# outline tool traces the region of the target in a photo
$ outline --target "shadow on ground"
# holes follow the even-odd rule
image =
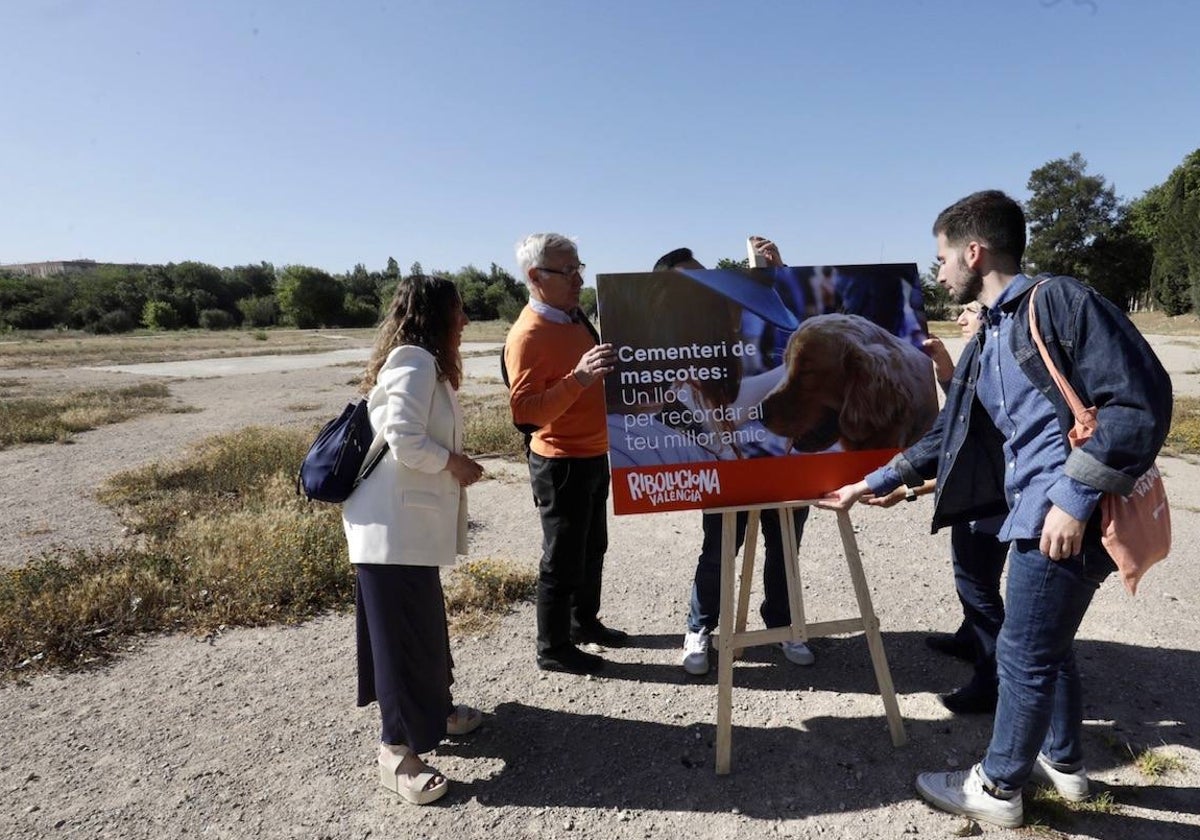
[[[913,799],[913,778],[918,771],[970,765],[985,748],[991,718],[906,720],[909,745],[892,748],[880,704],[877,717],[809,717],[798,727],[767,727],[743,707],[756,690],[826,691],[872,694],[877,690],[862,636],[815,641],[820,664],[813,668],[768,667],[773,651],[753,648],[735,669],[733,773],[720,778],[713,773],[715,728],[711,723],[683,725],[557,711],[505,702],[495,710],[495,721],[470,742],[442,745],[439,753],[499,758],[505,766],[492,777],[456,783],[456,797],[475,797],[487,804],[729,813],[733,809],[751,818],[774,819],[875,808]],[[1194,731],[1200,700],[1200,652],[1087,641],[1076,644],[1087,691],[1086,754],[1092,773],[1119,776],[1122,784],[1094,786],[1120,804],[1152,812],[1200,814],[1200,790],[1143,779],[1131,765],[1131,747],[1196,746]],[[1161,820],[1122,808],[1112,814],[1073,812],[1060,805],[1027,804],[1027,817],[1051,828],[1108,840],[1200,838],[1200,827]],[[884,634],[897,688],[903,694],[944,689],[968,675],[968,666],[930,657],[918,633]],[[602,680],[678,683],[681,679],[678,666],[610,662]],[[636,637],[637,647],[665,647],[665,637]]]

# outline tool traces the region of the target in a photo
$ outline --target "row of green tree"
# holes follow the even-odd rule
[[[1160,309],[1172,316],[1200,310],[1200,148],[1188,155],[1166,180],[1130,202],[1117,197],[1115,187],[1101,175],[1087,173],[1087,161],[1078,153],[1051,161],[1033,171],[1026,185],[1031,194],[1025,206],[1030,235],[1025,255],[1025,272],[1063,274],[1084,280],[1125,310]],[[926,298],[926,309],[931,319],[951,318],[956,310],[935,280],[938,267],[935,262],[922,277]]]
[[[119,333],[141,327],[157,330],[188,328],[224,329],[239,326],[260,327],[287,325],[303,328],[372,326],[378,322],[402,274],[394,257],[383,271],[368,271],[362,263],[338,276],[313,267],[292,264],[278,270],[269,263],[222,268],[194,261],[161,265],[102,265],[45,278],[0,272],[0,330],[77,329],[100,333]],[[487,272],[470,265],[457,272],[433,272],[456,281],[468,316],[475,320],[514,319],[527,300],[527,287],[494,263]],[[409,274],[423,274],[421,264],[414,263]]]
[[[1166,180],[1132,201],[1121,200],[1103,176],[1087,174],[1087,161],[1077,152],[1067,158],[1052,160],[1032,172],[1026,185],[1031,195],[1025,206],[1030,235],[1025,256],[1027,272],[1071,275],[1088,283],[1125,310],[1161,309],[1171,316],[1200,310],[1200,148],[1188,155]],[[931,321],[954,318],[958,311],[936,279],[938,267],[934,262],[921,278],[925,297],[925,310]],[[747,260],[721,259],[717,267],[747,267]]]
[[[98,332],[121,332],[144,326],[149,329],[260,327],[284,324],[303,328],[369,326],[376,324],[402,273],[396,260],[390,257],[383,271],[368,271],[362,263],[340,276],[299,264],[277,269],[269,263],[221,268],[198,262],[128,266],[99,264],[91,270],[45,277],[0,273],[0,329],[74,328]],[[1125,309],[1160,308],[1173,315],[1200,310],[1200,148],[1189,155],[1165,180],[1132,201],[1121,200],[1104,176],[1087,172],[1087,163],[1078,152],[1034,169],[1029,178],[1027,271],[1069,274],[1089,283]],[[454,279],[472,320],[514,319],[528,297],[526,286],[494,263],[487,272],[469,265],[456,272],[431,272]],[[932,270],[923,277],[929,315],[934,318],[953,314]],[[583,308],[595,315],[595,290],[584,288]],[[423,274],[420,263],[413,263],[409,274]]]
[[[1026,253],[1027,271],[1071,275],[1089,283],[1108,298],[1127,309],[1160,308],[1171,315],[1200,310],[1200,148],[1192,153],[1162,182],[1132,201],[1122,200],[1102,175],[1087,173],[1087,162],[1079,153],[1049,162],[1031,173],[1027,186],[1030,196],[1025,208],[1029,224],[1029,242]]]

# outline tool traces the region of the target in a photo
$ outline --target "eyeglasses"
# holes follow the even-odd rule
[[[586,269],[586,264],[580,263],[576,265],[562,270],[543,267],[537,267],[537,270],[566,277],[572,277],[576,275],[582,277]]]

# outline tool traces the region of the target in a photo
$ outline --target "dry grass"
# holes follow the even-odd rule
[[[122,364],[288,353],[313,353],[369,345],[373,330],[307,330],[273,329],[268,331],[229,330],[223,331],[187,330],[168,332],[138,332],[120,335],[98,335],[61,331],[16,333],[0,345],[0,368],[52,368]],[[266,340],[255,336],[266,335]]]
[[[512,424],[507,393],[491,394],[460,395],[460,401],[463,409],[465,449],[473,455],[502,457],[516,460],[525,458],[523,437]]]
[[[157,412],[191,410],[173,404],[167,387],[160,383],[143,383],[135,386],[114,389],[96,388],[57,394],[51,397],[29,396],[19,386],[10,384],[21,380],[5,380],[9,387],[0,387],[0,450],[18,444],[68,441],[73,434],[120,422],[142,414]]]
[[[465,328],[462,341],[467,342],[488,342],[503,343],[511,325],[508,321],[498,320],[490,321],[473,321]]]
[[[1169,454],[1183,455],[1188,454],[1200,454],[1200,398],[1179,396],[1175,397],[1171,428],[1163,450]]]
[[[961,337],[961,329],[955,321],[930,321],[927,325],[929,335],[944,339],[947,338],[957,338]]]
[[[530,600],[534,597],[537,577],[535,570],[520,567],[509,561],[481,558],[457,565],[450,575],[445,587],[446,606],[452,632],[464,634],[481,634],[490,629],[498,617],[506,612],[513,603]]]
[[[312,330],[273,328],[266,330],[184,330],[168,332],[141,331],[122,335],[93,335],[88,333],[56,330],[10,333],[0,344],[0,369],[34,368],[43,369],[68,367],[125,364],[276,354],[314,353],[358,347],[369,348],[376,336],[373,328]],[[470,323],[464,333],[464,342],[503,342],[509,325],[501,321]]]
[[[1130,319],[1143,335],[1190,336],[1200,336],[1200,317],[1192,313],[1172,317],[1160,312],[1145,312],[1129,314]],[[955,321],[929,321],[928,330],[930,334],[942,338],[956,338],[961,336],[960,328]]]
[[[0,673],[19,673],[38,666],[82,664],[109,656],[130,636],[146,631],[185,630],[204,634],[226,626],[298,621],[327,610],[349,608],[353,602],[353,581],[338,506],[308,503],[294,493],[294,473],[315,431],[251,428],[205,440],[177,463],[159,464],[113,476],[100,491],[101,500],[114,507],[135,536],[118,549],[45,556],[21,568],[0,573]],[[455,627],[475,631],[488,625],[488,615],[501,613],[532,592],[533,575],[496,560],[477,560],[450,574],[447,592]]]
[[[1195,313],[1189,313],[1177,316],[1169,316],[1162,312],[1143,311],[1129,315],[1130,319],[1144,335],[1176,335],[1195,336],[1200,335],[1200,320]]]

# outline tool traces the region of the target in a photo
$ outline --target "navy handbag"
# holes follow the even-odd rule
[[[382,446],[363,469],[374,438],[370,422],[367,400],[361,399],[348,404],[339,416],[324,426],[309,449],[299,469],[296,491],[311,500],[338,503],[344,502],[377,465],[387,450],[387,446]]]

